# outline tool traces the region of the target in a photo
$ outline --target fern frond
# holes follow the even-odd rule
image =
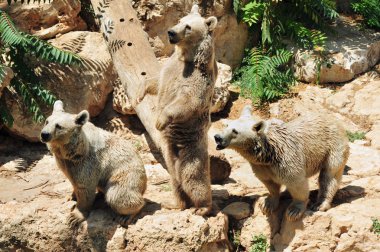
[[[2,123],[6,125],[8,127],[12,127],[14,120],[13,116],[12,116],[7,107],[5,104],[5,101],[2,99],[0,99],[0,124]]]
[[[45,118],[42,112],[40,104],[39,104],[35,95],[35,90],[33,90],[34,87],[29,83],[25,83],[22,79],[16,77],[16,78],[12,79],[11,82],[11,86],[16,92],[21,99],[25,108],[30,112],[34,121],[41,123]]]
[[[52,62],[63,64],[80,64],[81,60],[79,56],[75,54],[68,51],[62,50],[34,36],[21,32],[16,28],[11,19],[6,13],[0,10],[0,28],[1,40],[6,46],[21,47],[28,53],[33,54],[37,57],[43,59],[47,61]]]
[[[377,29],[380,29],[380,1],[378,0],[357,0],[352,3],[352,7],[355,13],[362,15],[364,18],[364,23],[369,27]]]
[[[4,78],[5,80],[6,74],[7,74],[6,69],[4,65],[0,64],[0,86],[2,82],[3,84]]]
[[[240,70],[241,74],[240,78],[235,83],[241,87],[242,95],[251,98],[255,104],[260,104],[267,101],[272,101],[281,97],[287,92],[290,86],[294,84],[295,80],[292,72],[289,66],[289,63],[293,55],[289,51],[281,49],[277,50],[274,55],[269,55],[262,50],[257,48],[253,48],[248,56],[250,60],[246,60],[249,64],[245,66]]]

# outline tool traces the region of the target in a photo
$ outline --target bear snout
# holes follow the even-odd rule
[[[176,32],[172,29],[168,30],[169,43],[170,42],[172,44],[174,44],[178,42],[178,37]]]
[[[224,144],[223,143],[223,139],[221,135],[217,134],[213,136],[215,137],[214,138],[217,145],[216,148],[217,150],[221,150],[225,148]]]
[[[51,138],[51,134],[47,132],[43,132],[45,131],[41,132],[41,141],[44,142],[48,142]]]

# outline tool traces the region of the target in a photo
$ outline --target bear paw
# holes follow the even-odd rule
[[[201,207],[199,208],[192,208],[190,209],[192,213],[200,216],[204,216],[210,213],[211,209],[211,207]]]
[[[81,223],[87,219],[85,218],[89,215],[88,214],[87,212],[83,212],[75,208],[70,214],[67,219],[67,223],[71,229],[76,228]]]
[[[287,220],[292,221],[296,221],[300,219],[303,215],[306,209],[306,207],[304,203],[296,202],[296,203],[294,202],[290,204],[286,211],[286,216]]]
[[[277,198],[269,197],[265,197],[265,198],[260,200],[259,205],[260,208],[264,215],[270,215],[278,208],[279,204],[279,199]]]
[[[331,204],[325,201],[321,203],[319,202],[317,202],[311,206],[311,209],[314,211],[326,211],[331,208]]]

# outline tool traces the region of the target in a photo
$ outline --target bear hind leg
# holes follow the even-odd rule
[[[181,186],[183,191],[189,198],[189,200],[192,204],[194,213],[201,216],[206,215],[211,211],[212,204],[210,176],[209,165],[208,153],[204,151],[199,150],[192,152],[193,154],[179,161],[176,165],[179,165],[175,168],[181,169]]]
[[[325,168],[321,170],[319,177],[319,189],[317,202],[312,206],[312,209],[316,211],[318,210],[321,211],[326,211],[331,208],[331,203],[339,187],[342,177],[344,169],[344,165],[342,165],[337,169],[333,169]]]

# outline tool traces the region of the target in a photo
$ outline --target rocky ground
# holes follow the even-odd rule
[[[263,251],[256,248],[267,246],[274,251],[380,251],[379,235],[373,227],[374,219],[380,219],[380,80],[380,65],[376,65],[380,59],[380,34],[361,29],[344,16],[336,23],[335,32],[329,38],[326,50],[333,66],[322,66],[320,81],[337,83],[324,85],[302,84],[296,86],[290,95],[267,107],[253,112],[265,118],[274,117],[287,121],[310,111],[333,114],[344,124],[352,139],[350,155],[340,188],[334,200],[333,208],[326,212],[307,211],[303,220],[290,223],[282,218],[284,210],[290,202],[290,196],[284,191],[279,210],[269,218],[264,217],[255,203],[268,192],[251,171],[247,162],[233,151],[222,150],[232,167],[231,175],[224,183],[212,185],[213,214],[206,218],[196,216],[187,211],[168,210],[164,207],[173,200],[168,174],[158,161],[160,156],[136,116],[128,102],[121,83],[113,69],[113,63],[101,33],[97,32],[80,17],[80,5],[78,0],[69,0],[27,5],[15,4],[8,8],[5,2],[0,2],[0,9],[7,11],[21,30],[49,40],[58,47],[78,53],[87,62],[79,71],[52,64],[46,65],[31,60],[29,64],[41,73],[41,82],[63,100],[70,112],[78,112],[83,109],[89,110],[95,124],[130,140],[143,158],[148,176],[148,188],[145,194],[146,206],[127,229],[118,225],[112,211],[98,202],[87,220],[76,230],[69,229],[65,219],[76,202],[70,200],[71,184],[57,168],[53,158],[44,145],[25,141],[13,135],[17,135],[33,142],[37,142],[41,124],[34,123],[21,106],[3,93],[15,119],[14,127],[0,132],[0,251],[230,251]],[[250,102],[239,96],[239,90],[231,86],[228,91],[226,87],[231,75],[229,66],[237,66],[241,61],[248,37],[248,30],[245,25],[236,21],[229,0],[205,1],[201,7],[203,14],[218,16],[219,24],[215,33],[217,60],[227,65],[219,64],[220,77],[214,103],[210,137],[222,128],[221,118],[233,119],[238,117],[243,107]],[[191,1],[137,0],[132,2],[157,57],[165,57],[171,54],[173,47],[166,39],[166,30],[189,11],[192,5]],[[296,55],[295,67],[298,78],[307,82],[315,82],[317,74],[315,70],[315,55],[293,48]],[[310,202],[315,200],[317,187],[316,178],[312,178]],[[230,96],[227,106],[222,109]]]
[[[282,197],[280,209],[268,219],[257,208],[256,201],[268,192],[252,172],[247,162],[234,152],[229,150],[223,150],[233,168],[229,179],[221,184],[212,185],[214,208],[212,217],[205,218],[193,215],[188,211],[167,210],[164,206],[172,201],[171,187],[168,183],[169,176],[156,159],[159,154],[150,144],[143,127],[135,116],[122,116],[113,112],[110,101],[105,110],[93,121],[98,125],[133,141],[135,147],[143,158],[148,176],[148,189],[145,195],[147,204],[133,223],[127,229],[118,225],[109,209],[100,207],[93,211],[87,221],[77,230],[70,230],[64,221],[75,202],[69,200],[72,186],[56,166],[53,158],[42,144],[33,144],[16,139],[3,133],[0,142],[0,247],[6,250],[69,251],[77,250],[119,251],[249,251],[254,244],[252,238],[263,234],[274,251],[380,251],[379,235],[374,233],[372,217],[380,219],[380,153],[377,139],[380,110],[378,109],[380,81],[376,72],[370,72],[343,86],[327,86],[299,85],[290,97],[270,105],[269,111],[254,111],[263,117],[277,117],[287,121],[311,110],[335,114],[345,125],[350,132],[366,132],[366,137],[350,144],[351,149],[342,184],[334,202],[333,208],[326,212],[307,211],[304,218],[297,222],[288,222],[282,218],[284,210],[291,200],[285,191]],[[230,87],[231,99],[224,111],[214,115],[210,136],[221,129],[221,118],[236,118],[245,104],[250,102],[240,97],[234,88]],[[312,190],[310,201],[315,201],[317,187],[316,179],[312,178],[310,182]]]

